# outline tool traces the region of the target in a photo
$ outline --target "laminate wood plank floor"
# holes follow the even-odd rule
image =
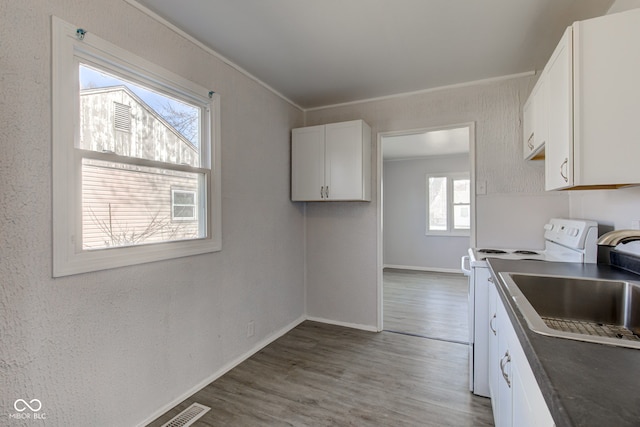
[[[428,272],[393,269],[384,269],[383,274],[383,326],[385,330],[405,333],[443,340],[465,343],[469,343],[468,316],[468,278],[461,274]]]
[[[493,425],[490,400],[472,395],[468,390],[468,366],[466,345],[387,332],[375,333],[306,321],[266,347],[153,422],[150,427],[159,427],[196,401],[212,409],[196,422],[196,426],[468,426],[480,427]]]

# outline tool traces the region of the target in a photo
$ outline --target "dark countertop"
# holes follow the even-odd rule
[[[507,296],[507,289],[498,276],[499,272],[512,272],[640,281],[640,276],[607,265],[504,260],[489,257],[488,262],[496,278],[498,292],[508,314],[557,427],[592,426],[596,427],[611,426],[640,426],[640,350],[578,341],[541,335],[530,330],[524,318],[511,298]]]

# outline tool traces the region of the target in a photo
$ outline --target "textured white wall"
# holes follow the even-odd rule
[[[306,115],[306,125],[313,125],[361,118],[371,125],[375,142],[377,133],[434,127],[475,122],[476,135],[475,158],[477,180],[486,182],[487,194],[477,196],[477,229],[501,230],[499,236],[492,236],[492,244],[501,245],[510,243],[510,237],[518,233],[526,235],[539,235],[541,231],[538,220],[528,221],[530,216],[534,218],[547,217],[546,210],[552,204],[556,213],[568,213],[568,195],[544,195],[544,165],[539,162],[523,162],[522,147],[521,109],[535,82],[535,77],[521,77],[512,79],[417,94],[310,111]],[[377,192],[373,192],[371,204],[309,203],[307,209],[307,312],[310,316],[375,327],[377,323],[376,252],[376,232],[377,228],[376,207]],[[517,194],[539,194],[540,198],[551,198],[544,203],[527,205],[525,209],[515,209],[525,214],[521,221],[505,223],[504,217],[510,215],[511,206],[520,207],[521,199],[509,196]],[[486,236],[479,232],[477,246],[485,245]],[[484,198],[501,203],[480,203]],[[372,159],[373,170],[376,171],[376,159]],[[374,189],[377,181],[374,171],[373,175]]]
[[[426,174],[437,173],[470,172],[469,155],[458,155],[429,158],[392,161],[385,161],[383,167],[383,213],[384,247],[383,264],[388,265],[422,268],[460,270],[460,256],[465,255],[470,245],[469,236],[443,236],[425,235],[426,223]]]
[[[595,220],[611,229],[628,229],[632,227],[632,221],[640,220],[640,187],[630,187],[613,190],[593,190],[575,191],[569,192],[570,198],[571,215],[575,217]]]
[[[569,217],[569,200],[566,192],[542,192],[538,193],[523,193],[493,194],[477,198],[477,210],[482,213],[483,217],[478,219],[480,224],[477,228],[477,235],[478,247],[526,249],[542,249],[544,245],[543,228],[550,218],[558,217],[563,218]]]
[[[48,426],[131,426],[142,421],[278,331],[288,327],[304,315],[303,207],[289,202],[290,128],[303,125],[303,114],[262,87],[123,1],[77,0],[0,1],[0,278],[0,425],[21,425],[7,418],[16,399],[41,399]],[[51,209],[51,13],[221,94],[223,193],[223,252],[61,278],[52,280]],[[246,338],[247,322],[255,319],[256,331],[254,338]]]
[[[640,187],[630,187],[613,190],[602,190],[574,191],[570,192],[570,208],[572,217],[590,219],[596,221],[600,224],[600,233],[618,229],[633,229],[632,221],[640,221]],[[622,250],[640,256],[640,242],[632,242],[627,244],[619,245],[617,249]],[[605,256],[604,261],[609,261]]]

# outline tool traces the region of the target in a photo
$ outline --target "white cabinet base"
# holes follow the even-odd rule
[[[494,419],[496,427],[554,427],[555,424],[520,343],[501,300],[494,288],[490,296],[496,300],[496,324],[497,338],[490,341],[492,347],[489,352],[493,360],[489,362],[495,366],[489,370],[492,405],[494,413]]]

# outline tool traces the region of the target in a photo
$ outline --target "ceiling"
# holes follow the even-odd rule
[[[470,136],[468,127],[457,128],[429,131],[402,135],[388,136],[383,137],[382,142],[383,160],[402,160],[412,158],[423,158],[437,156],[445,156],[469,154],[469,140]]]
[[[614,0],[181,0],[126,0],[142,5],[187,33],[303,109],[311,108],[417,91],[539,70],[543,67],[565,28],[574,21],[605,14]]]

